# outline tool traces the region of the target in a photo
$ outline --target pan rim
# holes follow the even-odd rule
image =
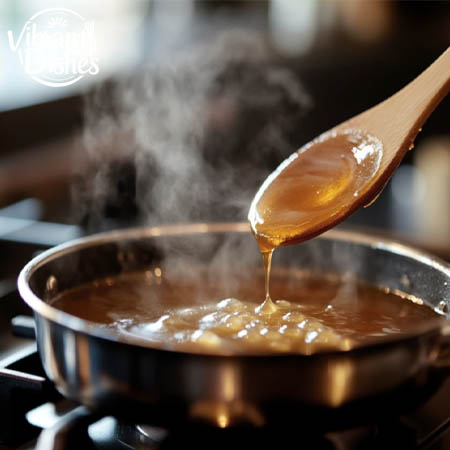
[[[34,293],[29,285],[29,281],[34,273],[41,267],[51,261],[72,252],[104,243],[116,242],[129,239],[136,240],[146,238],[154,238],[184,234],[225,233],[229,232],[238,233],[247,233],[251,232],[249,224],[245,222],[221,222],[219,223],[195,223],[132,228],[124,230],[116,230],[99,233],[69,241],[42,252],[27,263],[19,274],[17,285],[21,297],[34,313],[73,331],[106,340],[140,347],[152,351],[212,358],[234,357],[243,358],[276,357],[302,357],[309,358],[316,357],[346,355],[350,353],[365,351],[372,348],[377,348],[396,343],[402,343],[426,334],[447,333],[450,326],[444,327],[450,320],[443,316],[439,316],[409,333],[389,336],[384,339],[379,339],[345,350],[327,350],[307,355],[292,352],[288,353],[266,353],[238,354],[195,352],[190,352],[179,350],[165,349],[131,336],[118,334],[101,327],[96,323],[64,312],[52,306],[40,298]],[[443,273],[450,279],[450,265],[432,254],[398,242],[389,238],[381,237],[364,232],[351,230],[332,229],[320,235],[317,239],[324,239],[349,242],[370,247],[377,250],[382,250],[413,259]]]

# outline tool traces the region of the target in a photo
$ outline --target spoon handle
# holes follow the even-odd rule
[[[381,138],[384,142],[388,143],[387,147],[391,149],[401,149],[400,153],[411,148],[414,140],[423,125],[431,113],[450,91],[450,47],[420,75],[402,89],[392,96],[379,104],[357,116],[342,125],[348,128],[363,128],[372,134]]]
[[[398,108],[398,120],[405,120],[404,126],[410,128],[418,130],[424,123],[432,112],[445,97],[450,90],[450,47],[420,75],[391,98]]]

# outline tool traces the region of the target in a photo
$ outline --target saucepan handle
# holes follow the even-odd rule
[[[14,336],[26,338],[31,339],[36,339],[35,326],[35,319],[31,316],[23,315],[19,315],[12,318],[11,322],[12,332]]]

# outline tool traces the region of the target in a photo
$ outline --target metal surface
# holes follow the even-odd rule
[[[387,339],[345,352],[331,352],[307,356],[297,355],[223,356],[157,350],[130,337],[114,334],[95,324],[66,314],[54,308],[48,303],[58,292],[101,277],[112,276],[124,271],[140,270],[171,263],[164,255],[182,254],[187,264],[206,264],[213,269],[229,267],[231,253],[239,255],[232,264],[242,264],[247,268],[261,263],[258,251],[246,224],[199,224],[106,233],[65,244],[40,255],[25,267],[19,278],[19,291],[35,314],[39,351],[46,372],[61,393],[98,411],[148,423],[174,425],[187,420],[223,427],[244,424],[254,426],[294,423],[301,417],[304,425],[318,427],[345,426],[350,422],[370,420],[369,416],[383,410],[385,414],[396,414],[418,399],[412,393],[440,383],[434,367],[439,359],[440,349],[448,340],[448,320],[441,316],[408,336]],[[412,294],[435,306],[450,301],[450,267],[428,255],[395,243],[353,233],[333,231],[300,246],[286,247],[276,255],[274,266],[298,270],[333,273]]]

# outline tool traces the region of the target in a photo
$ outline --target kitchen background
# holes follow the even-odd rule
[[[0,3],[0,240],[5,246],[1,277],[13,276],[30,255],[30,251],[9,257],[10,241],[48,246],[78,235],[106,229],[136,225],[186,221],[245,220],[250,199],[267,174],[291,152],[330,127],[384,99],[422,72],[450,43],[450,2],[301,0],[243,1],[77,1],[7,0]],[[364,228],[386,233],[450,259],[450,99],[445,99],[429,119],[411,151],[374,205],[356,213],[342,225]],[[45,7],[67,7],[94,21],[100,72],[67,87],[53,88],[41,85],[25,74],[16,54],[10,50],[6,31],[13,30],[16,37],[29,17]]]

